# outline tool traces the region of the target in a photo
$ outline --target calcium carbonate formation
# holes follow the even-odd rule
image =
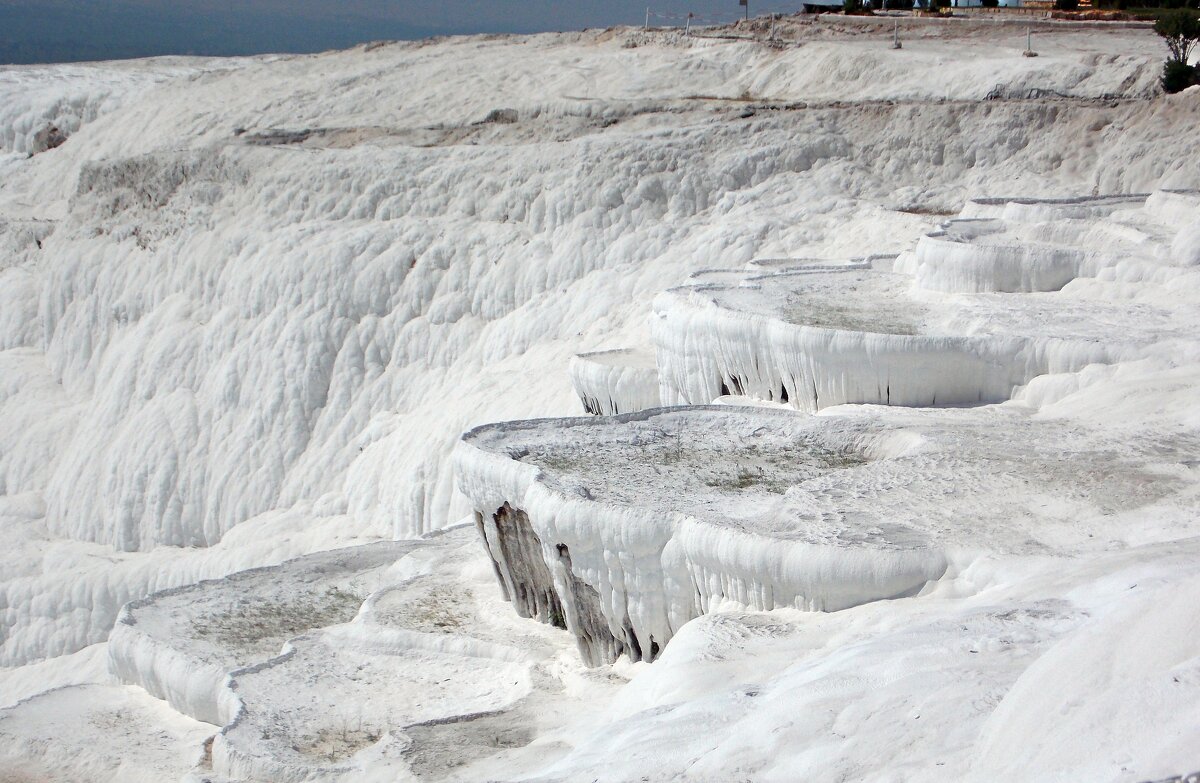
[[[996,217],[960,217],[918,244],[915,257],[875,257],[855,262],[774,259],[749,263],[745,270],[702,272],[656,299],[652,322],[661,400],[692,407],[656,409],[648,384],[656,373],[642,353],[617,351],[580,355],[571,366],[575,386],[590,413],[626,415],[497,424],[468,432],[455,455],[458,484],[476,508],[476,523],[505,594],[519,614],[571,630],[587,663],[654,659],[685,623],[729,601],[763,611],[780,607],[830,611],[916,592],[945,573],[958,550],[1010,548],[1015,525],[1033,553],[1062,547],[1038,541],[1056,526],[1047,513],[1021,519],[1030,499],[1026,486],[1051,476],[1056,493],[1083,499],[1097,515],[1150,502],[1172,485],[1165,477],[1150,487],[1139,477],[1182,460],[1190,445],[1185,439],[1144,460],[1121,459],[1100,445],[1100,439],[1009,414],[939,408],[1003,401],[1036,377],[1151,356],[1166,342],[1192,340],[1185,306],[1152,305],[1103,291],[1126,280],[1185,272],[1170,244],[1175,204],[1200,205],[1195,193],[969,204],[964,213],[993,212]],[[899,406],[831,416],[703,405],[727,397],[754,398],[809,412],[852,402]],[[1006,477],[988,492],[946,492],[974,472]],[[1077,293],[1062,290],[1083,276],[1097,278]],[[1088,548],[1077,531],[1067,537],[1075,547]]]
[[[665,778],[837,781],[925,775],[944,781],[1161,779],[1192,771],[1200,719],[1198,551],[1200,203],[1196,148],[1197,92],[1160,95],[1161,44],[1150,31],[1045,24],[1038,58],[1021,58],[1026,24],[914,19],[902,56],[878,43],[869,17],[773,20],[774,43],[622,29],[381,44],[312,56],[162,60],[0,69],[0,639],[0,778],[117,781],[631,780]]]
[[[480,731],[479,748],[472,748],[463,726],[483,726],[493,736],[520,735],[539,703],[555,698],[556,682],[543,670],[555,648],[518,618],[499,612],[457,573],[478,554],[470,529],[462,526],[423,539],[341,548],[168,591],[126,605],[107,644],[109,669],[120,682],[138,686],[189,718],[220,728],[211,744],[210,768],[229,779],[354,781],[401,776],[412,769],[452,768],[488,747],[490,737]],[[419,759],[409,752],[416,738],[441,748],[440,738],[454,735],[454,743],[435,751],[423,746]]]
[[[690,285],[668,291],[656,300],[652,328],[665,403],[699,404],[729,394],[779,402],[810,411],[846,403],[924,406],[999,402],[1040,374],[1076,371],[1090,364],[1137,359],[1165,339],[1187,339],[1189,328],[1170,309],[1132,301],[1118,291],[1125,282],[1169,279],[1187,270],[1163,240],[1173,233],[1171,213],[1156,205],[1192,196],[1177,194],[1154,201],[1123,199],[1126,211],[1099,221],[1069,220],[1030,223],[1000,218],[954,220],[893,262],[874,258],[869,268],[790,267],[773,273]],[[1087,296],[1045,296],[1082,277],[1100,278],[1092,286],[1113,291],[1094,290]],[[1114,199],[1098,200],[1110,210]]]
[[[659,406],[659,378],[653,352],[630,349],[618,349],[580,354],[572,358],[569,367],[573,386],[587,412],[598,415],[612,415],[637,411]]]

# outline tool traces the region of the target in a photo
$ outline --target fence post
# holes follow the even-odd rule
[[[645,22],[644,29],[648,30],[649,26],[650,16],[650,9],[648,6],[646,9]]]
[[[1037,53],[1032,50],[1031,38],[1032,28],[1032,24],[1027,30],[1027,48],[1022,54],[1026,57],[1036,57]]]

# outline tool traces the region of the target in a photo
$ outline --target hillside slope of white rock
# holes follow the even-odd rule
[[[1023,58],[1020,30],[946,30],[891,51],[883,34],[801,30],[795,47],[619,30],[529,37],[483,37],[373,46],[315,56],[0,69],[0,530],[0,706],[0,729],[16,773],[150,780],[193,767],[275,775],[270,749],[246,750],[254,731],[227,734],[210,754],[179,751],[204,729],[182,720],[142,759],[80,749],[72,761],[43,759],[44,731],[69,691],[37,692],[68,685],[99,715],[109,697],[141,726],[162,708],[96,670],[121,605],[156,592],[337,547],[415,537],[456,523],[473,505],[455,491],[449,456],[462,432],[490,421],[580,413],[567,368],[577,352],[651,345],[651,300],[701,269],[739,269],[755,259],[857,257],[922,251],[917,241],[973,197],[1139,193],[1200,187],[1200,95],[1157,96],[1160,44],[1148,30],[1064,30],[1039,34],[1039,58]],[[1154,506],[1151,533],[1135,513],[1104,556],[1048,565],[1030,553],[998,563],[983,557],[927,594],[822,615],[738,614],[754,602],[681,626],[658,664],[619,665],[610,677],[634,679],[618,692],[561,662],[477,709],[553,711],[594,695],[585,726],[521,720],[523,745],[492,747],[476,736],[472,776],[725,777],[839,779],[893,774],[866,749],[885,743],[914,778],[951,779],[968,773],[1026,778],[1031,769],[1067,768],[1105,738],[1083,730],[1138,685],[1121,671],[1194,683],[1192,648],[1124,649],[1119,630],[1134,615],[1154,634],[1188,623],[1185,581],[1195,497]],[[1197,355],[1184,340],[1131,361],[1036,379],[1017,394],[1022,414],[1080,421],[1124,449],[1196,431]],[[1194,275],[1176,280],[1094,264],[1072,294],[1145,308],[1194,303]],[[1094,760],[1101,780],[1184,773],[1195,728],[1184,688],[1177,725],[1192,731],[1150,742],[1154,724],[1128,719],[1145,755]],[[1075,654],[1091,658],[1069,685],[1112,701],[1081,704],[1075,740],[1021,757],[1012,748],[1066,728],[1010,716],[1047,712],[1045,690]],[[292,646],[290,663],[246,679],[246,693],[266,694],[294,671],[316,676],[327,647],[348,680],[366,642],[353,629],[320,631]],[[1149,236],[1172,266],[1195,265],[1200,247],[1186,204],[1171,219],[1177,236]],[[440,748],[423,768],[399,738],[387,747],[409,760],[379,767],[444,775],[449,732],[413,729]],[[991,658],[940,664],[944,641],[976,621]],[[475,703],[465,697],[442,712],[373,704],[372,721],[440,720]],[[202,690],[158,690],[177,706],[204,702],[192,718],[217,719],[214,670]],[[483,551],[466,572],[487,607],[500,603]],[[928,731],[870,718],[913,713],[924,691],[935,701]],[[70,133],[65,144],[28,158],[34,133],[52,123]],[[571,647],[568,637],[537,628],[552,660]],[[779,716],[802,694],[813,706],[809,723]],[[126,682],[159,658],[131,653]],[[1033,667],[1009,661],[1005,639],[1016,639]],[[766,753],[758,743],[767,731],[792,754]],[[287,721],[261,729],[285,744]],[[1194,483],[1195,464],[1182,464],[1179,481]],[[651,749],[664,741],[679,749],[666,759]]]

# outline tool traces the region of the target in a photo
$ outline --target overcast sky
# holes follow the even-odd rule
[[[119,58],[171,54],[227,55],[272,52],[309,52],[342,47],[369,40],[409,38],[476,32],[532,32],[643,23],[647,4],[661,12],[731,17],[739,12],[737,0],[425,0],[137,0],[0,0],[0,64]],[[799,2],[750,0],[752,12],[798,10]]]

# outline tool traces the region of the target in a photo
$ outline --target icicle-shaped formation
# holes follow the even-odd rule
[[[804,522],[804,503],[784,502],[788,487],[837,472],[852,473],[878,459],[900,453],[914,442],[908,435],[838,422],[821,422],[786,412],[703,408],[653,411],[608,418],[505,423],[481,428],[466,434],[455,456],[459,486],[477,508],[477,523],[504,590],[520,614],[565,627],[577,637],[584,660],[596,666],[626,653],[633,660],[652,660],[683,624],[728,599],[763,610],[782,606],[832,610],[912,591],[944,572],[946,560],[921,534],[904,526],[844,520],[832,531],[821,518]],[[846,547],[838,538],[862,523],[875,532]]]
[[[634,412],[659,406],[659,379],[653,352],[628,349],[619,349],[580,354],[572,358],[569,368],[572,384],[587,412],[596,415],[611,415]]]
[[[936,406],[999,402],[1036,376],[1136,358],[1172,331],[1169,315],[1160,308],[1132,303],[1120,293],[1080,296],[1062,289],[1081,277],[1097,278],[1093,288],[1166,277],[1199,260],[1196,193],[1161,191],[1152,195],[1045,201],[978,200],[897,260],[837,268],[815,264],[752,268],[733,280],[702,277],[657,297],[651,325],[664,404],[704,404],[724,395],[748,396],[812,411],[845,403]],[[1179,233],[1168,247],[1161,237]]]

